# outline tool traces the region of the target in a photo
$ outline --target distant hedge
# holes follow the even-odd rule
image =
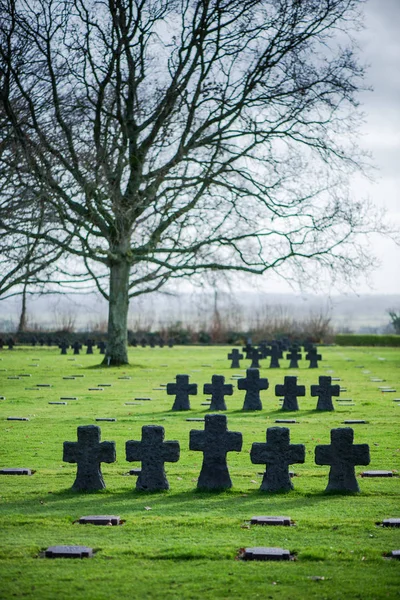
[[[335,344],[342,346],[383,346],[400,347],[400,335],[389,335],[367,334],[337,334],[334,340]]]

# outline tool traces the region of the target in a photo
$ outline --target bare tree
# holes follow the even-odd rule
[[[352,134],[357,124],[356,93],[361,88],[363,72],[354,55],[351,32],[360,21],[361,0],[0,0],[2,19],[0,27],[0,109],[3,120],[0,171],[2,227],[13,235],[22,235],[63,250],[89,274],[109,304],[107,361],[111,364],[127,363],[127,316],[130,297],[160,289],[169,280],[213,270],[241,271],[258,274],[283,268],[303,269],[305,262],[348,274],[367,265],[368,259],[354,243],[355,234],[373,229],[366,204],[353,202],[347,191],[347,177],[362,164]],[[44,227],[38,233],[30,220],[32,204],[42,210]],[[19,199],[27,189],[32,200],[27,204]]]

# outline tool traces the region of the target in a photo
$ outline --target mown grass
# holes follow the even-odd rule
[[[195,489],[203,454],[188,450],[190,429],[203,429],[203,423],[187,422],[186,418],[206,415],[202,387],[216,373],[228,378],[246,369],[229,370],[228,348],[189,348],[131,349],[131,366],[118,369],[97,368],[100,356],[61,356],[57,349],[25,348],[0,353],[0,396],[7,398],[0,401],[0,467],[28,467],[37,470],[33,477],[0,477],[1,540],[0,551],[0,598],[60,599],[157,598],[330,598],[400,598],[400,561],[385,559],[385,554],[400,547],[400,530],[378,527],[375,523],[390,517],[400,517],[399,478],[377,479],[360,478],[361,494],[325,495],[328,468],[314,464],[314,447],[319,443],[328,444],[330,428],[342,426],[345,419],[367,419],[367,425],[354,425],[356,443],[369,443],[371,454],[370,469],[400,470],[399,402],[393,400],[400,397],[400,350],[388,348],[322,348],[323,360],[318,370],[309,370],[304,360],[298,370],[287,370],[285,360],[279,370],[260,369],[270,382],[269,390],[262,392],[263,412],[242,413],[243,393],[236,388],[233,397],[227,397],[229,430],[243,432],[243,451],[227,455],[234,488],[220,493],[205,493]],[[265,440],[265,429],[281,418],[295,417],[299,422],[290,426],[292,443],[306,444],[306,463],[293,466],[295,489],[289,493],[272,495],[259,492],[263,467],[251,464],[249,454],[252,442]],[[95,423],[95,417],[116,417],[117,422],[101,422],[102,439],[116,441],[117,463],[102,465],[107,489],[99,493],[79,494],[71,492],[76,466],[62,462],[62,441],[76,441],[76,426]],[[181,450],[180,462],[165,464],[171,489],[162,493],[136,493],[134,477],[125,474],[138,464],[125,461],[125,441],[140,438],[142,425],[154,423],[164,425],[167,440],[179,439]],[[334,413],[317,413],[308,387],[326,373],[341,378],[340,385],[348,389],[340,397],[352,398],[354,407],[336,401]],[[188,373],[199,386],[199,395],[191,398],[191,413],[171,413],[173,398],[157,387],[173,380],[177,373]],[[298,376],[298,382],[307,386],[307,397],[299,398],[300,412],[283,414],[273,388],[289,374]],[[290,549],[297,559],[286,563],[236,561],[239,548],[248,546],[277,546]],[[56,544],[78,544],[94,547],[96,555],[91,560],[40,559],[41,550]],[[120,528],[73,524],[76,519],[87,514],[116,514],[126,521]],[[248,521],[253,515],[289,515],[297,524],[293,527],[250,527]],[[47,404],[65,395],[79,397],[65,406]],[[154,400],[137,405],[124,405],[138,396],[150,396]],[[29,422],[7,422],[7,416],[28,416]],[[87,391],[100,383],[112,383],[101,392]],[[381,393],[379,386],[393,386],[397,393]],[[49,383],[53,387],[27,390],[39,383]],[[7,377],[24,373],[32,374],[16,381]],[[72,381],[61,377],[75,374],[85,375]],[[373,376],[386,380],[382,382],[370,382]],[[366,468],[355,467],[358,475]],[[117,379],[126,374],[131,380]]]

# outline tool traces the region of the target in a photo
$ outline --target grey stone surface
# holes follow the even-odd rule
[[[176,411],[190,410],[190,406],[189,395],[197,395],[197,384],[189,384],[189,375],[184,374],[176,376],[176,383],[167,383],[167,395],[175,395],[175,400],[171,410]]]
[[[291,518],[287,516],[252,516],[250,523],[259,525],[268,526],[290,526],[292,523]]]
[[[258,348],[254,347],[250,350],[249,357],[251,359],[251,363],[250,368],[254,369],[256,368],[260,368],[260,366],[259,362],[263,357],[262,351],[261,353]]]
[[[310,361],[309,368],[318,368],[318,361],[322,361],[322,357],[321,355],[317,353],[317,349],[315,348],[311,348],[308,352],[305,359]]]
[[[229,368],[240,368],[240,360],[242,360],[244,356],[239,351],[236,347],[228,354],[228,359],[232,361],[231,363],[231,367]]]
[[[227,431],[227,416],[219,414],[217,415],[205,415],[205,426],[203,431],[195,430],[190,430],[190,439],[189,446],[190,450],[203,452],[203,461],[201,470],[197,484],[198,488],[211,490],[231,488],[232,484],[227,464],[227,453],[231,451],[241,452],[242,444],[242,434],[238,432]]]
[[[221,375],[212,375],[212,384],[208,383],[204,384],[203,391],[204,394],[211,395],[211,399],[210,410],[219,411],[223,411],[227,409],[224,397],[226,395],[233,395],[233,388],[232,384],[225,384],[225,377]]]
[[[245,548],[243,553],[241,557],[244,560],[258,560],[262,561],[273,560],[275,561],[280,560],[291,560],[290,551],[285,549],[273,547],[252,547],[248,548]]]
[[[250,457],[253,464],[265,464],[266,466],[260,490],[271,492],[282,491],[287,491],[294,488],[289,475],[289,465],[297,463],[304,463],[305,459],[305,446],[302,444],[290,445],[290,429],[283,427],[272,427],[267,429],[266,434],[266,443],[252,443]]]
[[[299,351],[297,346],[293,346],[290,348],[290,352],[286,355],[287,360],[290,360],[289,367],[290,368],[294,368],[298,369],[299,368],[298,361],[302,359],[302,355]]]
[[[95,420],[99,422],[103,421],[110,422],[115,422],[118,420],[115,418],[110,418],[105,417],[101,418],[96,418]]]
[[[29,421],[29,418],[23,417],[7,417],[7,420],[10,421]]]
[[[391,553],[391,557],[395,559],[400,560],[400,550],[392,550]]]
[[[0,474],[3,475],[25,475],[29,476],[32,475],[32,470],[27,468],[3,468],[1,469],[0,470]]]
[[[351,425],[354,424],[367,424],[367,421],[363,420],[349,419],[350,420],[346,420],[342,423]]]
[[[369,470],[361,473],[362,478],[363,477],[393,477],[393,471],[387,470]]]
[[[276,418],[275,423],[282,423],[293,424],[298,422],[294,419],[277,419]]]
[[[61,348],[61,355],[66,355],[69,347],[69,344],[65,341],[67,340],[62,340],[62,341],[59,345],[60,350]]]
[[[131,440],[126,442],[126,459],[128,462],[137,461],[141,462],[141,472],[136,483],[136,490],[148,491],[165,490],[169,489],[169,484],[165,473],[164,462],[178,462],[180,455],[180,449],[179,442],[175,441],[164,441],[165,432],[164,427],[156,425],[142,426],[142,437],[141,441]]]
[[[323,411],[335,411],[334,406],[332,401],[332,397],[340,395],[340,385],[332,385],[331,382],[332,378],[329,376],[319,376],[319,385],[311,385],[311,397],[318,397],[318,401],[317,403],[316,410]]]
[[[382,525],[385,527],[400,527],[400,518],[387,518],[389,519],[385,519],[382,521]]]
[[[269,349],[268,354],[271,358],[269,368],[280,368],[279,359],[283,357],[283,354],[279,344],[277,343],[272,343],[271,346],[270,351]]]
[[[297,385],[297,377],[293,376],[285,376],[284,380],[284,384],[277,384],[275,387],[275,396],[283,396],[283,401],[282,410],[291,411],[298,411],[299,409],[297,398],[298,396],[305,397],[305,386],[301,385]]]
[[[331,445],[318,445],[315,449],[315,462],[319,465],[330,465],[329,480],[325,491],[347,491],[356,492],[360,491],[359,487],[355,474],[355,465],[368,465],[370,461],[370,454],[368,444],[353,444],[354,436],[354,432],[352,428],[339,428],[331,430]]]
[[[89,547],[83,546],[59,545],[55,546],[52,546],[47,549],[44,554],[46,558],[91,558],[93,555],[93,549]]]
[[[101,467],[101,462],[111,463],[115,462],[116,458],[115,442],[111,442],[107,441],[101,442],[101,432],[100,427],[94,425],[78,426],[77,431],[78,442],[64,442],[63,453],[63,462],[77,463],[77,474],[72,489],[78,491],[93,491],[105,488],[105,484],[102,476]]]
[[[79,518],[79,524],[90,524],[102,526],[107,526],[111,525],[113,526],[120,525],[120,520],[121,522],[120,516],[110,515],[91,515],[85,516]]]
[[[246,411],[257,410],[262,410],[262,405],[260,397],[260,390],[267,390],[269,386],[268,378],[260,378],[260,374],[258,369],[246,369],[246,378],[240,379],[238,381],[238,390],[246,390],[245,398],[242,410]]]

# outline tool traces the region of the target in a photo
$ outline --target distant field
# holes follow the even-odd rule
[[[386,518],[400,517],[400,348],[321,348],[323,359],[318,370],[310,370],[303,359],[298,370],[287,370],[288,360],[281,361],[281,369],[261,368],[261,376],[269,378],[269,389],[261,393],[263,411],[242,413],[244,392],[238,390],[232,374],[244,374],[249,361],[242,361],[241,369],[229,369],[228,347],[189,347],[130,349],[131,366],[122,368],[98,368],[100,355],[61,356],[58,349],[27,347],[1,351],[0,357],[0,422],[0,467],[27,467],[37,470],[33,476],[0,476],[1,543],[0,548],[0,598],[99,600],[143,598],[155,599],[274,598],[289,599],[400,598],[400,560],[390,560],[383,555],[400,548],[400,530],[375,525]],[[232,397],[226,396],[228,429],[243,433],[243,450],[227,454],[233,488],[221,493],[201,492],[195,489],[203,454],[189,450],[189,430],[203,428],[203,422],[186,422],[187,417],[202,417],[208,412],[202,390],[213,374],[221,374],[236,387]],[[395,471],[395,478],[358,478],[361,494],[325,495],[329,468],[313,463],[316,444],[330,444],[330,429],[343,426],[344,419],[366,419],[368,423],[354,426],[356,444],[369,443],[372,463],[367,467],[356,467],[357,476],[366,469]],[[290,426],[291,443],[306,445],[306,463],[294,465],[293,492],[268,495],[259,491],[264,466],[251,464],[249,452],[253,442],[264,442],[266,429],[279,417],[299,420]],[[77,425],[96,424],[95,417],[114,417],[116,422],[101,422],[102,440],[116,441],[117,462],[101,466],[107,489],[96,493],[73,493],[70,488],[75,478],[76,466],[62,462],[63,441],[76,441]],[[135,492],[136,477],[125,474],[139,464],[125,461],[125,441],[141,439],[141,427],[149,423],[165,426],[165,440],[179,440],[182,455],[178,463],[165,463],[171,491],[154,493]],[[316,413],[316,398],[310,397],[310,386],[325,374],[340,378],[341,398],[352,399],[347,405],[334,399],[334,413]],[[199,395],[191,397],[191,412],[170,412],[174,399],[159,388],[186,372],[198,386]],[[299,398],[300,412],[283,414],[273,389],[287,375],[298,375],[298,383],[306,385],[307,397]],[[288,562],[247,562],[236,560],[240,547],[275,546],[289,549],[297,558]],[[41,550],[56,544],[86,545],[97,550],[93,559],[76,560],[39,558]],[[117,514],[127,522],[118,528],[73,524],[80,517],[93,514]],[[253,515],[289,515],[297,524],[292,527],[250,527],[248,522]],[[49,405],[63,396],[77,396],[65,405]],[[136,405],[124,405],[137,397],[152,397]],[[9,416],[28,417],[29,422],[7,421]],[[379,386],[390,386],[398,391],[383,394]],[[88,391],[102,383],[112,384],[101,391]],[[71,381],[62,377],[84,375]],[[32,376],[9,380],[24,373]],[[36,384],[51,384],[47,389]]]

